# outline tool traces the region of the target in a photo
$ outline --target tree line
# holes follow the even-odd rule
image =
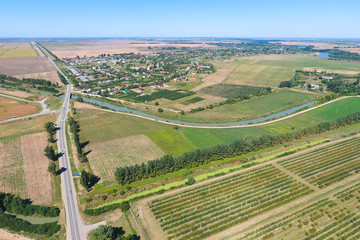
[[[58,83],[54,84],[50,81],[45,80],[41,79],[26,78],[20,79],[10,76],[5,76],[7,75],[0,74],[0,82],[1,84],[17,88],[21,90],[22,90],[21,86],[25,84],[31,85],[32,88],[35,88],[39,90],[44,91],[55,93],[59,93],[59,91],[55,88],[58,88]]]
[[[58,160],[58,156],[55,152],[55,149],[51,146],[47,145],[44,150],[44,155],[51,161],[48,166],[48,170],[51,174],[56,175],[59,173],[57,169],[57,167],[54,161]],[[52,122],[46,122],[44,126],[45,129],[48,134],[48,142],[53,143],[55,142],[54,137],[56,130],[55,124]]]
[[[0,192],[0,213],[6,212],[13,213],[25,216],[38,216],[51,217],[55,217],[59,216],[60,212],[59,208],[55,207],[44,206],[38,205],[33,205],[30,199],[23,199],[17,196],[7,193]]]
[[[333,122],[323,122],[313,127],[309,127],[295,132],[278,135],[266,135],[251,140],[245,139],[237,140],[228,145],[224,144],[215,146],[211,148],[199,149],[189,152],[187,152],[177,157],[166,155],[158,159],[152,160],[146,163],[138,164],[132,166],[118,167],[114,173],[119,184],[124,185],[134,182],[163,175],[183,169],[187,169],[203,165],[215,161],[238,156],[263,149],[288,142],[311,135],[317,134],[341,127],[355,123],[360,122],[360,112],[358,112],[345,117],[340,118]]]
[[[71,132],[73,136],[76,149],[78,156],[78,160],[79,158],[80,162],[87,162],[88,160],[85,154],[85,152],[83,148],[85,143],[82,144],[80,141],[79,133],[80,131],[80,126],[78,122],[72,117],[68,117],[69,121],[68,121],[70,128],[70,132]],[[88,143],[88,142],[86,143],[87,145]]]

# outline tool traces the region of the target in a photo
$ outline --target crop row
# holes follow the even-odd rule
[[[242,179],[258,174],[265,173],[269,171],[273,171],[274,169],[271,165],[267,165],[262,167],[261,167],[244,172],[224,178],[220,179],[222,180],[212,182],[207,184],[191,188],[175,195],[171,195],[157,199],[153,200],[150,204],[150,207],[154,207],[162,205],[188,196],[193,196],[194,192],[199,193],[206,192],[204,191],[209,191],[217,187],[222,186],[225,184],[232,183],[240,179]]]
[[[324,199],[285,217],[247,234],[240,239],[254,240],[255,239],[292,239],[296,238],[301,239],[306,237],[306,239],[348,239],[359,234],[360,216],[358,212],[349,210],[349,208],[340,207],[335,202]],[[348,202],[347,205],[351,206],[352,202]]]
[[[304,159],[311,157],[317,157],[323,155],[323,154],[332,150],[335,152],[343,152],[339,150],[352,148],[354,144],[354,143],[358,142],[358,138],[356,138],[344,141],[330,145],[319,148],[303,154],[288,158],[279,162],[281,165],[286,166],[291,164],[295,162],[296,164],[300,160],[306,158]]]
[[[302,161],[321,157],[325,157],[332,154],[337,154],[346,153],[347,150],[350,150],[359,147],[360,143],[358,139],[353,139],[345,141],[335,144],[331,145],[311,151],[307,153],[303,154],[283,160],[279,162],[282,166],[286,167],[290,167],[294,168],[299,166],[303,166]]]
[[[328,186],[336,182],[338,182],[354,174],[358,174],[360,170],[360,168],[359,157],[356,161],[352,161],[346,164],[331,169],[331,171],[326,172],[317,176],[317,177],[310,180],[310,183],[315,183],[321,188],[327,187]]]
[[[161,226],[167,233],[171,239],[177,238],[186,239],[201,239],[238,224],[264,212],[277,207],[312,192],[310,188],[297,182],[279,170],[270,165],[240,173],[224,179],[191,189],[184,191],[176,196],[170,196],[154,201],[150,204],[151,210],[156,218],[161,222]]]
[[[308,153],[284,160],[279,162],[283,167],[305,179],[309,179],[309,183],[315,183],[321,188],[325,187],[342,180],[347,177],[358,173],[360,169],[359,158],[360,160],[360,138],[355,138],[353,139],[347,140],[340,143],[334,144]]]

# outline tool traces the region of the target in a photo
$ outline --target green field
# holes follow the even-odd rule
[[[195,150],[195,147],[184,137],[180,131],[172,129],[166,129],[168,130],[164,130],[149,132],[146,135],[155,143],[167,154],[175,156],[177,156],[189,151]]]
[[[61,109],[63,103],[63,99],[62,98],[54,97],[47,97],[49,98],[45,101],[45,104],[49,105],[47,107],[51,110],[57,110]]]
[[[281,90],[264,96],[258,97],[245,101],[233,104],[227,104],[210,110],[210,109],[194,113],[187,114],[186,118],[191,119],[195,119],[198,121],[210,121],[219,122],[234,121],[242,119],[251,119],[278,112],[312,101],[321,96],[322,95],[307,93],[299,92],[288,90]]]
[[[305,68],[315,68],[327,70],[353,71],[358,72],[360,71],[360,62],[336,61],[332,61],[305,55],[263,55],[250,57],[240,58],[234,62],[214,62],[213,64],[218,68],[233,68],[234,70],[227,78],[225,82],[238,84],[249,85],[264,86],[277,87],[281,81],[290,80],[294,75],[295,70],[302,70]]]
[[[118,114],[112,113],[102,112],[95,110],[79,110],[75,117],[79,121],[81,129],[80,136],[85,141],[90,141],[90,143],[93,143],[106,141],[120,138],[134,135],[143,134],[152,131],[158,130],[167,129],[171,128],[171,126],[139,118]]]
[[[293,117],[291,118],[261,126],[248,127],[244,128],[220,129],[209,129],[187,128],[183,128],[182,130],[184,134],[194,146],[202,148],[203,147],[210,147],[219,144],[228,144],[237,139],[252,138],[267,134],[282,134],[299,130],[308,127],[310,127],[325,121],[332,121],[351,114],[360,111],[360,98],[354,97],[342,99],[337,101],[315,109]]]
[[[337,101],[304,113],[288,119],[273,123],[259,126],[240,128],[215,129],[197,128],[187,128],[181,127],[180,130],[173,130],[171,125],[164,124],[135,117],[127,116],[121,114],[100,112],[96,110],[78,110],[77,117],[80,123],[81,129],[80,135],[82,140],[92,143],[102,142],[140,134],[145,134],[161,148],[165,153],[172,154],[178,154],[188,149],[193,150],[192,146],[199,148],[211,147],[220,144],[228,144],[238,139],[253,138],[269,134],[281,134],[295,131],[318,124],[324,121],[332,121],[337,119],[359,111],[360,107],[360,98],[353,97],[342,99]],[[171,143],[178,143],[178,146]]]

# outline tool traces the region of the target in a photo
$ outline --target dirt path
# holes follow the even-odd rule
[[[321,189],[316,186],[312,184],[311,184],[304,179],[290,171],[281,166],[278,162],[273,162],[272,165],[282,171],[286,174],[297,180],[299,182],[300,182],[309,187],[315,191],[319,191]]]
[[[285,156],[280,158],[276,158],[272,160],[264,162],[254,166],[227,174],[223,176],[213,178],[205,180],[190,186],[183,187],[170,191],[164,193],[160,195],[156,195],[146,198],[135,203],[133,207],[139,215],[138,219],[142,222],[145,228],[145,232],[149,235],[150,239],[157,239],[156,236],[165,236],[165,234],[162,230],[157,220],[156,220],[148,207],[148,203],[153,200],[159,198],[165,197],[171,195],[175,195],[178,193],[194,187],[198,187],[206,184],[214,182],[227,177],[231,176],[263,166],[271,164],[276,164],[280,161],[289,158],[290,156]],[[357,134],[350,137],[337,139],[332,141],[328,142],[309,148],[301,150],[291,155],[292,157],[306,153],[322,147],[326,146],[350,139],[360,137],[360,134]],[[288,175],[290,175],[291,176],[308,186],[311,185],[311,189],[315,189],[315,192],[302,198],[298,199],[295,203],[306,201],[329,190],[329,187],[321,190],[317,190],[318,188],[305,181],[292,173]],[[274,209],[268,213],[271,214],[275,211],[275,213],[279,211],[279,208]],[[232,232],[238,228],[238,225],[232,228]],[[336,184],[330,187],[330,190],[334,188],[338,185]],[[345,181],[351,181],[346,179],[338,184],[339,184]],[[356,174],[354,177],[359,178]],[[289,205],[294,202],[293,200]],[[347,179],[353,179],[352,177]],[[280,210],[283,208],[281,206]]]

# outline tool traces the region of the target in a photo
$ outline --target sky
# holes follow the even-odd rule
[[[298,0],[220,0],[216,1],[210,0],[126,0],[86,0],[63,0],[59,1],[51,0],[1,0],[0,29],[0,38],[21,38],[50,37],[54,38],[69,37],[158,37],[218,37],[249,38],[360,38],[360,0]]]

